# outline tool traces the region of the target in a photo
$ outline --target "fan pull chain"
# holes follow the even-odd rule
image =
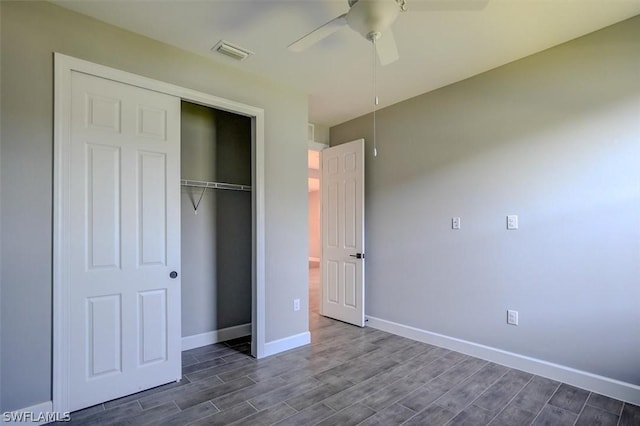
[[[376,50],[376,46],[377,36],[374,35],[371,39],[372,43],[372,49],[373,85],[374,102],[373,111],[373,156],[377,158],[376,128],[376,112],[379,101],[377,94],[377,71]]]

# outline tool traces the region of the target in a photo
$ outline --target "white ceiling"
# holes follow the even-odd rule
[[[331,126],[370,112],[373,106],[372,83],[372,54],[370,42],[346,27],[301,54],[286,50],[289,44],[324,23],[348,10],[347,0],[174,0],[170,1],[108,0],[56,0],[56,4],[229,65],[303,90],[309,94],[309,122]],[[399,61],[378,69],[378,91],[381,108],[469,77],[640,14],[640,0],[491,0],[480,10],[435,10],[427,3],[446,0],[407,0],[409,12],[402,13],[393,26],[400,55]],[[221,38],[253,51],[255,55],[240,63],[209,51]]]

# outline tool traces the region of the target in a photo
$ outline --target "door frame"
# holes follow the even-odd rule
[[[53,321],[52,382],[53,411],[66,412],[69,405],[69,345],[71,325],[67,307],[70,293],[69,276],[69,245],[68,230],[70,226],[69,213],[69,150],[71,138],[71,72],[79,72],[174,96],[186,101],[246,116],[251,118],[253,139],[252,148],[252,317],[252,355],[257,358],[265,356],[265,209],[264,186],[264,110],[259,108],[112,68],[55,52],[54,57],[54,144],[53,189],[53,296],[52,317]],[[180,373],[175,380],[182,378]]]

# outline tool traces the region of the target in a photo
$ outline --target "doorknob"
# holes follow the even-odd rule
[[[173,279],[177,278],[178,274],[176,271],[171,271],[169,275],[171,279]]]
[[[349,255],[350,257],[354,257],[358,259],[363,259],[365,258],[364,253],[357,253],[354,255]]]

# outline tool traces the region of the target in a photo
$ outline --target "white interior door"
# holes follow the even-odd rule
[[[364,139],[355,141],[322,150],[322,267],[321,314],[336,319],[362,327],[364,327],[364,167]]]
[[[180,324],[180,255],[180,98],[76,72],[71,73],[71,133],[68,206],[70,225],[68,249],[70,290],[68,304],[71,327],[69,345],[69,410],[75,410],[179,379],[181,375]]]

